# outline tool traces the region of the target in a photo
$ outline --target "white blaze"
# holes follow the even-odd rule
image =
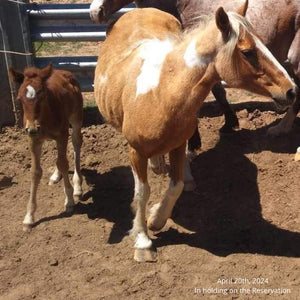
[[[254,40],[258,49],[260,49],[263,54],[278,68],[291,83],[291,84],[295,85],[294,84],[291,78],[287,72],[283,67],[277,60],[269,50],[257,37],[253,35]]]
[[[173,45],[172,41],[168,40],[163,41],[156,38],[149,40],[145,40],[141,46],[139,56],[144,61],[142,66],[141,71],[137,79],[137,83],[136,98],[141,94],[145,94],[154,88],[158,86],[159,82],[160,74],[163,63],[167,54],[173,50]]]
[[[36,96],[36,92],[34,88],[30,85],[29,84],[26,88],[27,90],[26,97],[29,99],[34,99]]]

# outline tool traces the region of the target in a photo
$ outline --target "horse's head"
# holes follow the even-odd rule
[[[21,101],[23,108],[24,115],[23,118],[25,129],[29,136],[37,136],[41,131],[41,119],[45,108],[47,95],[47,91],[45,81],[51,76],[52,72],[52,66],[51,64],[43,69],[39,69],[32,67],[26,69],[23,74],[10,68],[10,73],[13,81],[20,85],[18,92],[17,99]]]
[[[93,0],[93,1],[90,6],[90,16],[93,21],[93,22],[98,23],[107,23],[107,22],[111,15],[120,9],[124,6],[128,5],[130,3],[134,1],[132,0]]]
[[[296,87],[292,80],[286,71],[261,41],[254,31],[251,25],[245,18],[246,9],[239,9],[238,13],[231,12],[227,13],[220,7],[216,13],[216,23],[220,32],[221,48],[215,60],[215,68],[222,80],[226,81],[229,86],[241,88],[266,96],[272,97],[278,106],[285,108],[292,103],[296,95]]]

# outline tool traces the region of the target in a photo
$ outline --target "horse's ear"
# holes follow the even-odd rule
[[[9,69],[9,73],[10,77],[12,80],[12,81],[21,85],[22,84],[24,80],[24,76],[22,72],[17,71],[11,67]]]
[[[231,24],[229,20],[229,18],[227,14],[224,10],[223,7],[219,7],[217,11],[216,12],[215,19],[216,17],[216,22],[217,26],[222,33],[223,37],[226,38],[228,37],[231,31]]]
[[[51,75],[53,71],[53,67],[51,62],[49,65],[42,69],[41,70],[40,74],[42,79],[45,80],[47,80]]]
[[[237,13],[244,17],[246,16],[246,14],[248,7],[248,0],[246,0],[244,4],[240,7],[238,8]]]

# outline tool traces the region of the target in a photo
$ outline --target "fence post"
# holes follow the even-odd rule
[[[26,4],[29,0],[1,0],[0,3],[0,82],[0,128],[4,125],[11,125],[15,124],[22,127],[22,114],[21,105],[16,100],[16,88],[14,83],[10,80],[8,72],[9,68],[12,67],[18,70],[23,71],[26,66],[33,65],[33,49],[31,45],[29,26],[26,11]]]

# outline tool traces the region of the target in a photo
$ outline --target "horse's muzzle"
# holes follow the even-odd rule
[[[294,86],[286,91],[285,95],[278,96],[280,95],[274,96],[272,97],[279,111],[282,112],[286,111],[289,106],[292,105],[295,100],[297,96],[298,90],[297,86]]]
[[[37,127],[26,127],[25,130],[28,135],[28,136],[33,137],[38,136],[40,134],[41,130],[40,126],[35,126]]]

